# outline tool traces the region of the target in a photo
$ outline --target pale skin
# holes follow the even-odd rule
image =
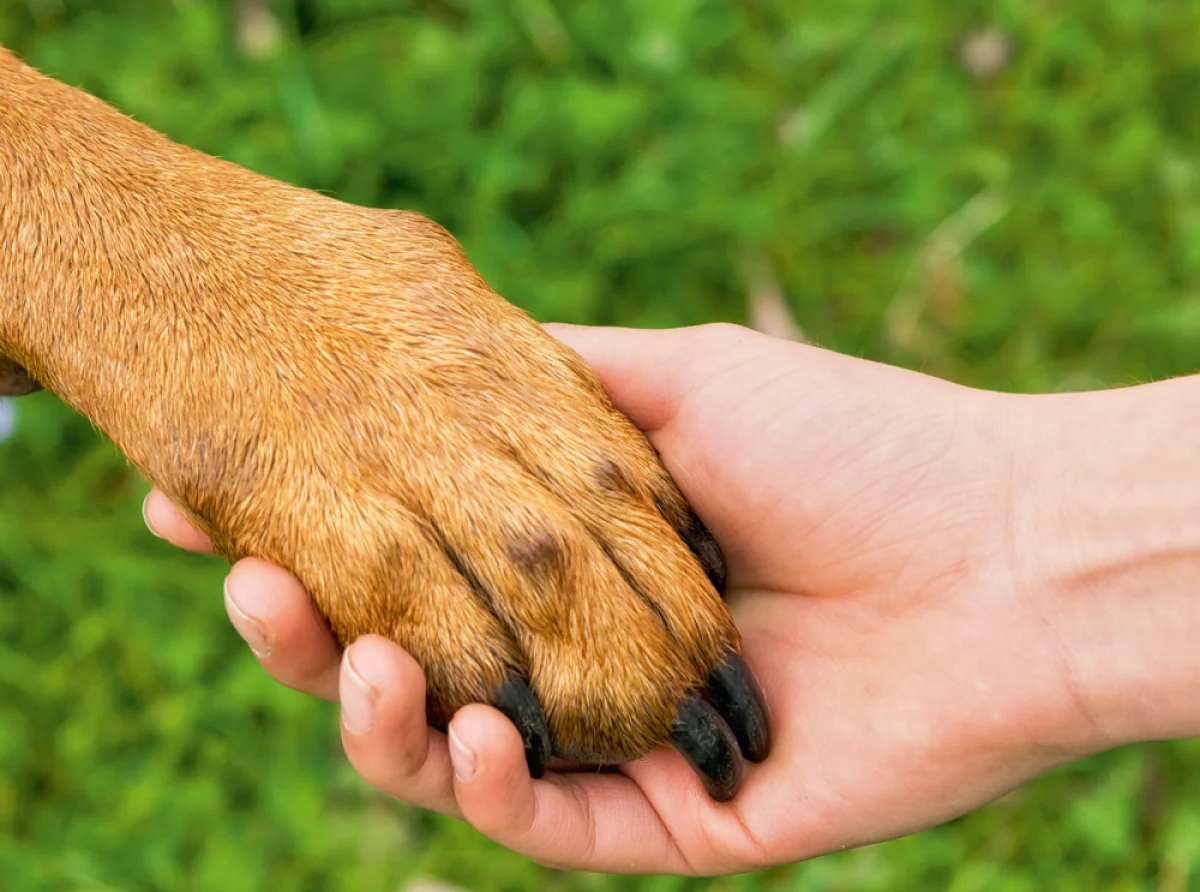
[[[517,731],[490,706],[466,706],[444,735],[425,726],[423,674],[412,658],[384,638],[366,637],[340,652],[298,582],[282,569],[251,559],[233,567],[225,596],[232,620],[268,672],[285,685],[342,703],[342,738],[349,759],[365,779],[390,796],[464,818],[496,841],[545,864],[598,871],[720,874],[764,867],[914,832],[971,810],[1056,765],[1125,743],[1200,734],[1193,678],[1200,655],[1200,606],[1193,594],[1200,558],[1200,476],[1195,470],[1200,379],[1185,379],[1092,394],[1017,396],[985,392],[724,325],[657,332],[554,326],[550,329],[595,368],[615,403],[648,435],[687,497],[722,545],[729,565],[729,604],[768,702],[775,734],[774,750],[729,804],[713,804],[681,757],[664,747],[610,775],[565,769],[531,782]],[[210,548],[159,493],[151,493],[145,508],[151,530],[184,548]]]

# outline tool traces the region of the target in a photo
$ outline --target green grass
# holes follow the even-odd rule
[[[1097,387],[1193,372],[1200,344],[1200,5],[1172,0],[809,0],[505,0],[311,0],[275,4],[282,40],[258,60],[240,54],[227,4],[197,0],[0,0],[0,40],[52,74],[89,89],[182,142],[354,202],[420,209],[450,227],[498,290],[542,319],[657,326],[744,319],[747,265],[766,263],[806,332],[821,344],[985,386],[1016,390]],[[155,543],[141,528],[138,505],[145,488],[108,446],[46,395],[21,402],[19,435],[0,451],[0,885],[6,890],[398,889],[410,876],[441,876],[473,889],[690,889],[709,884],[661,878],[625,880],[543,870],[486,842],[467,827],[386,801],[355,777],[339,752],[334,708],[275,686],[255,665],[226,622],[219,595],[222,567]],[[915,837],[760,875],[712,882],[712,889],[1186,890],[1200,883],[1200,745],[1182,742],[1112,753],[1055,773],[971,816]],[[1012,62],[993,78],[974,77],[957,59],[961,37],[989,25],[1013,40]]]

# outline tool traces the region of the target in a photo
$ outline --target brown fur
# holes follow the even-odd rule
[[[93,98],[40,75],[0,48],[0,358],[0,393],[29,390],[23,370],[86,416],[207,532],[228,559],[257,555],[288,567],[304,582],[344,644],[368,632],[388,635],[417,656],[442,711],[492,698],[512,668],[525,675],[546,710],[557,753],[608,762],[639,756],[666,736],[679,704],[738,638],[724,607],[675,529],[688,522],[687,506],[644,438],[614,409],[583,362],[489,288],[445,230],[417,214],[356,207],[274,181],[177,145]]]

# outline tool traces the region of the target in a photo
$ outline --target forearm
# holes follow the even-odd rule
[[[1195,696],[1196,679],[1200,676],[1200,430],[1200,376],[1111,391],[1027,398],[1023,455],[1014,504],[1014,556],[1021,585],[1044,601],[1045,619],[1057,629],[1083,724],[1078,733],[1095,738],[1092,749],[1140,740],[1200,735],[1200,703]]]
[[[0,241],[4,254],[0,269],[0,357],[9,357],[124,446],[121,428],[131,413],[155,412],[153,403],[167,402],[176,407],[195,405],[195,394],[167,390],[197,383],[177,372],[189,368],[196,378],[222,376],[238,382],[239,352],[228,349],[231,341],[247,348],[268,326],[245,311],[246,294],[282,278],[283,261],[300,279],[317,278],[306,255],[286,249],[305,221],[320,220],[333,200],[277,182],[174,143],[95,98],[34,71],[0,47]]]
[[[46,78],[0,48],[0,241],[4,248],[4,262],[0,264],[0,353],[11,357],[70,402],[87,405],[94,401],[90,386],[107,371],[120,374],[115,358],[134,355],[147,339],[143,324],[148,311],[166,311],[190,265],[184,256],[188,247],[168,223],[171,213],[189,203],[188,190],[175,180],[174,171],[181,160],[176,146],[93,97]]]

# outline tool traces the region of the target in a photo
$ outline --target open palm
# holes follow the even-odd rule
[[[406,801],[460,815],[491,837],[546,864],[608,871],[722,873],[781,863],[930,826],[981,804],[1026,779],[1088,749],[1086,705],[1073,693],[1071,656],[1023,575],[1020,518],[1011,498],[1026,421],[1022,401],[722,325],[662,332],[556,327],[552,330],[596,368],[617,406],[647,433],[680,486],[721,544],[729,564],[729,603],[744,639],[744,654],[764,688],[776,737],[772,757],[752,770],[734,802],[714,805],[682,758],[664,747],[614,773],[564,770],[531,782],[517,731],[489,706],[468,706],[454,718],[448,737],[425,727],[423,681],[415,662],[390,642],[368,638],[355,643],[342,659],[291,576],[254,560],[236,567],[230,582],[231,615],[270,672],[291,686],[342,699],[346,752],[367,781]],[[189,547],[205,546],[156,495],[148,504],[148,519],[163,535]]]

